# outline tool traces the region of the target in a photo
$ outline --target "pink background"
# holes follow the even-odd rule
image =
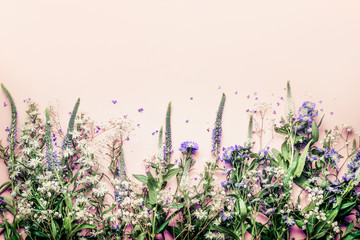
[[[273,108],[279,113],[284,113],[284,103],[278,98],[285,95],[286,80],[291,80],[296,110],[304,100],[313,100],[324,110],[326,126],[345,123],[354,125],[355,129],[360,130],[360,113],[358,106],[360,99],[360,1],[190,1],[1,1],[0,10],[0,78],[13,95],[21,118],[25,115],[23,99],[30,97],[39,103],[42,111],[52,99],[61,98],[61,120],[65,125],[77,97],[81,98],[81,109],[97,120],[102,121],[114,116],[128,115],[137,126],[125,148],[129,173],[143,173],[142,160],[156,151],[157,137],[150,134],[164,125],[167,102],[172,101],[173,146],[176,151],[182,141],[191,140],[199,143],[198,166],[202,165],[203,159],[211,156],[211,132],[222,91],[228,96],[224,113],[223,146],[242,144],[246,139],[248,116],[245,110],[255,102],[254,91],[261,101],[281,102],[281,106]],[[6,138],[4,129],[10,124],[10,107],[3,107],[5,96],[2,92],[0,96],[1,137]],[[2,182],[7,178],[7,171],[2,167],[0,171]],[[145,110],[141,114],[136,110],[141,107]],[[116,105],[111,100],[118,100]],[[176,152],[174,159],[180,155]]]

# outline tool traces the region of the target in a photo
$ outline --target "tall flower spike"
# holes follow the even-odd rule
[[[292,102],[291,91],[290,87],[290,83],[288,80],[287,85],[287,107],[286,111],[289,122],[292,122],[293,120],[293,118],[295,114],[294,106]]]
[[[165,161],[168,162],[169,162],[171,156],[172,150],[171,132],[171,102],[169,102],[166,115],[166,122],[165,139],[164,156]]]
[[[52,140],[51,135],[50,116],[48,109],[45,110],[46,118],[46,129],[45,133],[46,149],[46,157],[48,165],[48,169],[53,170],[54,170],[55,166],[57,168],[59,168],[59,164],[55,153],[53,150]]]
[[[126,177],[126,173],[125,170],[126,168],[124,159],[123,150],[122,146],[120,146],[120,159],[118,169],[118,178],[123,181],[124,181]]]
[[[69,122],[67,132],[62,145],[62,150],[66,149],[70,145],[72,138],[72,134],[74,127],[75,118],[79,107],[80,102],[80,98],[79,97],[73,109]]]
[[[11,95],[4,85],[5,84],[1,84],[1,86],[6,95],[10,102],[11,106],[11,125],[9,135],[9,147],[12,152],[14,151],[16,143],[16,136],[17,118],[17,112],[15,104]]]
[[[225,94],[223,93],[222,97],[218,110],[214,128],[213,131],[212,139],[213,139],[213,151],[216,156],[217,154],[220,146],[222,131],[222,118],[224,106],[226,98]]]
[[[244,145],[250,148],[251,148],[252,142],[252,136],[253,120],[253,115],[251,115],[249,120],[248,131],[248,137],[247,141]]]

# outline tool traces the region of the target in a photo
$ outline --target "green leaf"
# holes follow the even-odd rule
[[[147,186],[148,184],[149,199],[149,203],[152,205],[156,204],[157,200],[157,194],[156,190],[158,187],[157,183],[153,176],[152,175],[150,171],[148,174],[148,181]]]
[[[305,225],[304,224],[302,220],[295,220],[296,224],[299,228],[301,228]]]
[[[282,128],[274,127],[275,132],[280,134],[283,135],[287,135],[288,134],[287,130],[286,130]]]
[[[302,174],[305,164],[306,159],[309,149],[310,145],[312,142],[312,140],[310,140],[310,141],[306,146],[301,154],[301,155],[298,161],[296,169],[294,173],[295,176],[300,177],[301,173]]]
[[[301,175],[301,176],[294,179],[294,182],[299,186],[305,189],[308,185],[309,186],[308,178],[304,177],[306,176]]]
[[[352,232],[349,234],[344,238],[341,239],[343,240],[352,240],[356,239],[355,240],[360,238],[360,230]]]
[[[144,240],[146,236],[147,232],[143,232],[139,235],[138,235],[136,239],[140,240]]]
[[[282,145],[281,146],[281,150],[283,158],[287,161],[290,162],[290,158],[288,148],[287,141],[284,141]]]
[[[141,182],[145,184],[149,183],[148,182],[148,177],[143,175],[139,175],[133,174],[134,177]]]
[[[186,205],[183,203],[173,203],[172,206],[173,209],[182,208]]]
[[[210,230],[218,231],[225,234],[226,236],[231,238],[232,239],[236,240],[240,240],[240,238],[235,232],[228,228],[220,226],[216,226],[212,225],[211,227],[210,225]]]
[[[52,234],[56,240],[57,233],[57,229],[54,222],[52,218],[51,219],[51,228]]]
[[[247,216],[247,210],[246,205],[243,199],[241,198],[237,199],[239,200],[240,208],[240,215],[241,221],[244,221]]]
[[[173,176],[180,172],[181,169],[180,168],[176,168],[174,169],[170,169],[165,175],[164,174],[163,181],[167,181],[171,179]]]
[[[312,121],[312,133],[311,135],[313,143],[317,142],[319,138],[319,131],[317,125],[315,121]]]
[[[345,236],[350,233],[350,232],[354,226],[354,223],[352,222],[351,221],[345,231],[344,236]]]

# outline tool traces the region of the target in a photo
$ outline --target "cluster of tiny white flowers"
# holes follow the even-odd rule
[[[307,200],[310,202],[316,202],[316,206],[320,206],[323,202],[324,195],[323,197],[324,192],[321,188],[317,187],[311,188],[309,186],[305,188],[309,193],[307,197]]]
[[[169,204],[172,200],[173,199],[172,194],[170,190],[171,189],[163,189],[159,191],[157,195],[157,202],[162,205],[166,205]]]
[[[354,129],[352,125],[348,124],[343,124],[343,126],[342,126],[345,131],[350,134],[352,132],[353,132]]]
[[[323,142],[330,145],[331,147],[332,143],[335,147],[338,143],[339,138],[340,139],[341,134],[338,128],[338,126],[335,126],[335,127],[332,131],[327,133],[324,137],[324,140],[320,142],[322,144]]]
[[[29,202],[28,200],[24,198],[20,198],[17,202],[17,208],[18,212],[17,217],[21,217],[20,216],[24,217],[32,214],[33,212],[33,202]]]

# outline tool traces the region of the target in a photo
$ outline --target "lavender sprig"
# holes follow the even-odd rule
[[[72,138],[72,134],[74,127],[75,118],[79,107],[80,102],[80,98],[79,97],[73,109],[69,122],[67,132],[62,145],[62,151],[64,151],[64,149],[68,148],[71,142]]]
[[[212,138],[213,142],[213,146],[212,153],[213,151],[215,155],[217,155],[220,147],[222,131],[222,118],[224,106],[226,98],[224,92],[222,96],[222,97],[218,110],[214,128],[213,131]]]
[[[50,117],[49,110],[47,109],[45,110],[46,120],[46,129],[45,133],[46,149],[46,157],[48,165],[48,169],[52,170],[50,171],[54,170],[55,167],[59,169],[59,163],[57,159],[56,153],[53,150],[53,149],[51,134]]]
[[[164,155],[164,160],[167,162],[169,162],[172,152],[172,148],[171,133],[171,102],[169,102],[166,115],[166,121],[165,138]]]
[[[16,135],[17,129],[16,131],[17,125],[17,112],[15,104],[11,95],[4,85],[5,84],[1,84],[1,86],[6,95],[10,102],[11,108],[11,116],[12,114],[11,121],[11,125],[8,138],[9,142],[9,147],[12,153],[14,153],[14,151],[16,143]]]

